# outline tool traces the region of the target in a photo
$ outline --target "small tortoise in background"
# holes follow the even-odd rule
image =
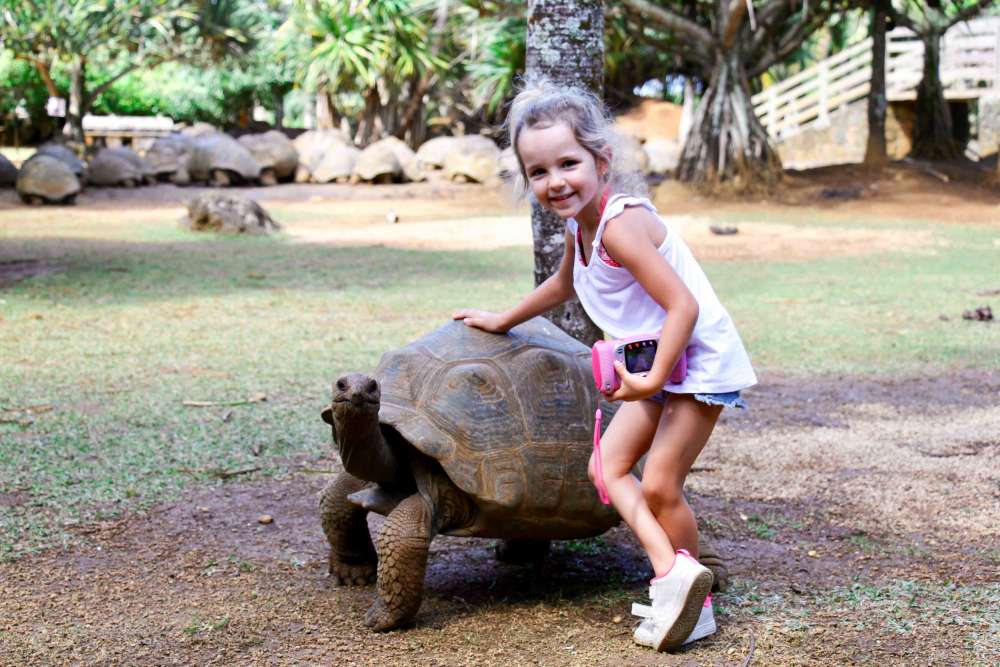
[[[373,630],[391,630],[411,620],[420,608],[430,541],[438,534],[502,538],[496,553],[501,560],[518,561],[544,557],[550,540],[597,536],[620,522],[613,508],[601,504],[587,474],[597,394],[591,376],[590,350],[543,318],[535,318],[503,335],[489,334],[455,321],[404,347],[386,353],[372,376],[351,373],[336,380],[332,404],[321,416],[331,425],[344,469],[321,494],[320,504],[323,527],[330,545],[329,570],[338,585],[368,584],[377,572],[377,596],[364,621]],[[369,510],[387,517],[373,545],[365,518]],[[702,555],[720,580],[726,576],[721,562],[711,554]],[[617,407],[602,401],[602,409],[609,418]]]

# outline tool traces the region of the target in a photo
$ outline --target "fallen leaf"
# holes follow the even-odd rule
[[[230,401],[208,401],[186,400],[182,401],[182,405],[189,407],[219,407],[244,405],[258,403],[267,401],[267,395],[259,392],[244,400]]]

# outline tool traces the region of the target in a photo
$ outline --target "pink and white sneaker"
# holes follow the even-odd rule
[[[632,613],[645,619],[633,635],[637,643],[662,651],[678,647],[689,641],[693,641],[714,632],[715,625],[710,602],[705,613],[705,602],[711,590],[713,576],[710,570],[699,563],[684,550],[679,550],[673,566],[666,574],[653,580],[650,587],[651,605],[633,604]]]
[[[632,614],[644,619],[634,633],[634,638],[637,644],[653,647],[656,627],[656,622],[653,616],[652,607],[635,603],[632,606]],[[683,646],[714,634],[718,629],[715,621],[711,594],[705,600],[696,624],[690,635],[684,640]]]

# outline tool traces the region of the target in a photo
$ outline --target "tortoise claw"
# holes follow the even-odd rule
[[[365,625],[375,632],[383,632],[393,630],[408,624],[412,621],[412,615],[408,615],[401,609],[392,610],[381,597],[377,597],[366,613],[364,621]]]
[[[335,586],[362,586],[369,585],[375,582],[376,578],[377,568],[376,564],[348,564],[331,561],[329,565],[329,575],[332,581]]]

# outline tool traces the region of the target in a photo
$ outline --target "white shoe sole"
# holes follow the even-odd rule
[[[683,643],[683,646],[711,635],[717,631],[717,627],[714,616],[713,610],[711,605],[702,608],[698,621],[690,635]]]
[[[705,600],[711,591],[713,576],[710,570],[699,566],[701,570],[695,577],[688,591],[682,606],[675,620],[671,623],[664,623],[659,628],[660,634],[654,638],[654,648],[659,652],[678,647],[682,645],[692,633],[698,623]]]

